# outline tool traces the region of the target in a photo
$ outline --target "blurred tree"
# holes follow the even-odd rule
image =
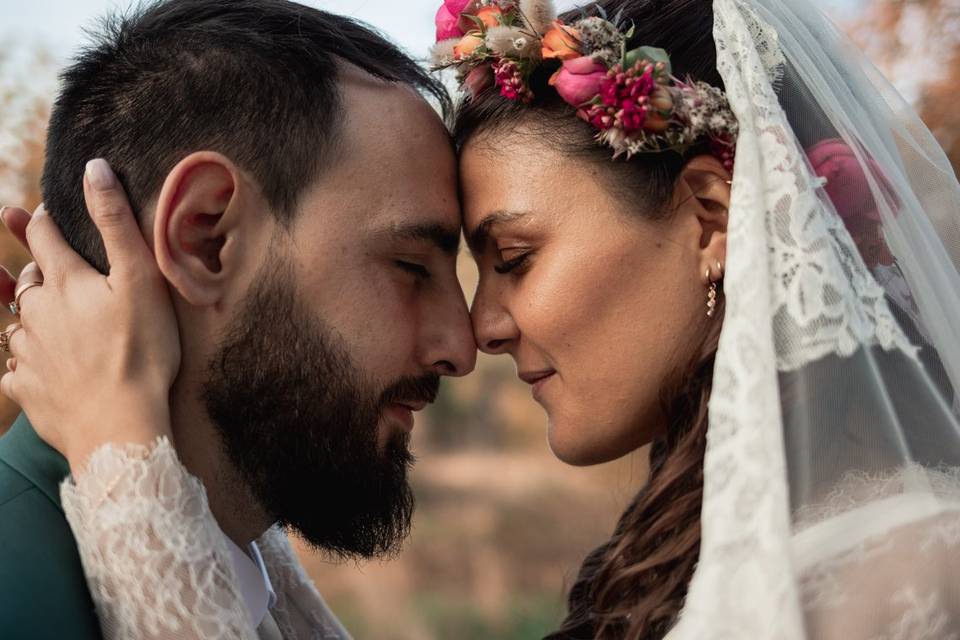
[[[52,96],[46,78],[52,76],[53,64],[49,56],[43,51],[27,53],[7,50],[0,53],[0,76],[3,80],[0,90],[0,122],[5,123],[0,133],[0,193],[5,202],[31,208],[39,204],[42,199],[40,181],[43,166],[46,130]],[[29,254],[0,226],[0,263],[16,275],[29,259]],[[0,397],[0,435],[4,432],[20,410],[5,397]],[[4,327],[15,319],[4,308],[0,306],[0,327]]]
[[[960,169],[960,112],[954,103],[960,84],[960,0],[870,0],[860,18],[850,26],[851,35],[892,82],[916,107],[921,117],[942,145],[955,170]]]

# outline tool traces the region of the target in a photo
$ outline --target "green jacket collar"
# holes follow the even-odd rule
[[[30,423],[25,414],[21,413],[8,432],[0,440],[0,459],[33,483],[62,511],[59,487],[61,483],[70,473],[68,461],[40,438]]]

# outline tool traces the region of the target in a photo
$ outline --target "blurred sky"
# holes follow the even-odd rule
[[[0,0],[0,35],[6,43],[14,43],[18,49],[44,48],[53,55],[58,65],[65,61],[84,41],[83,27],[93,24],[96,17],[116,8],[125,8],[131,3],[127,0]],[[356,17],[377,27],[417,57],[425,57],[433,39],[433,17],[442,0],[305,0],[303,4]],[[863,0],[813,0],[827,11],[841,18],[852,14]],[[573,0],[561,0],[556,4],[562,10],[585,2]]]

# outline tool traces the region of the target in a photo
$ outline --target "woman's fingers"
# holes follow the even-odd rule
[[[16,370],[18,356],[22,357],[27,346],[27,337],[22,325],[18,322],[14,322],[6,327],[4,331],[0,332],[0,352],[7,356],[6,365],[7,369],[0,384],[0,391],[9,398],[20,404],[20,400],[17,392],[17,387],[14,383],[13,374]]]
[[[29,250],[42,271],[49,279],[58,280],[58,276],[79,270],[92,269],[72,248],[64,239],[58,226],[41,205],[34,213],[26,229],[26,236]]]
[[[22,270],[15,289],[14,296],[15,307],[18,315],[22,315],[25,299],[31,296],[30,291],[42,285],[44,281],[43,273],[35,262],[29,262]]]
[[[143,237],[122,186],[104,159],[94,159],[87,163],[84,181],[84,190],[87,208],[103,239],[111,275],[137,273],[146,263],[153,264],[154,258]]]
[[[29,250],[26,238],[26,228],[29,223],[32,215],[24,209],[17,207],[6,206],[0,212],[0,219],[14,238],[25,248]]]
[[[9,306],[14,300],[18,280],[4,267],[0,266],[0,303],[4,306]]]
[[[19,354],[22,355],[23,340],[25,339],[25,335],[22,330],[23,328],[20,323],[11,323],[3,332],[4,337],[3,341],[6,353],[15,357]]]
[[[19,287],[28,284],[38,283],[42,284],[44,281],[44,276],[42,271],[36,262],[28,262],[23,268],[17,281]]]
[[[152,266],[154,258],[142,235],[123,188],[105,160],[96,159],[88,162],[84,176],[84,191],[87,208],[102,237],[111,273],[137,273],[145,264]],[[58,227],[41,206],[32,215],[20,207],[5,207],[0,214],[4,224],[10,232],[33,256],[43,270],[52,278],[75,269],[91,268],[65,241]]]
[[[15,390],[15,386],[14,381],[15,373],[11,371],[7,371],[0,379],[0,393],[19,405],[21,404]]]
[[[4,355],[9,356],[7,360],[7,371],[11,373],[15,371],[17,354],[22,354],[24,346],[25,334],[20,323],[13,323],[0,333],[0,350]],[[12,399],[12,396],[3,391],[3,393]]]

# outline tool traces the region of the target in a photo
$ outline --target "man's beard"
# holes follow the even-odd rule
[[[413,462],[407,432],[391,431],[384,447],[378,447],[378,423],[383,408],[392,400],[433,401],[440,385],[438,375],[401,379],[380,392],[354,364],[341,338],[315,318],[298,302],[292,269],[276,262],[263,268],[242,310],[238,313],[210,362],[202,395],[208,414],[222,437],[226,455],[260,505],[280,524],[294,529],[313,546],[340,557],[371,557],[395,554],[409,531],[415,501],[406,475]]]

